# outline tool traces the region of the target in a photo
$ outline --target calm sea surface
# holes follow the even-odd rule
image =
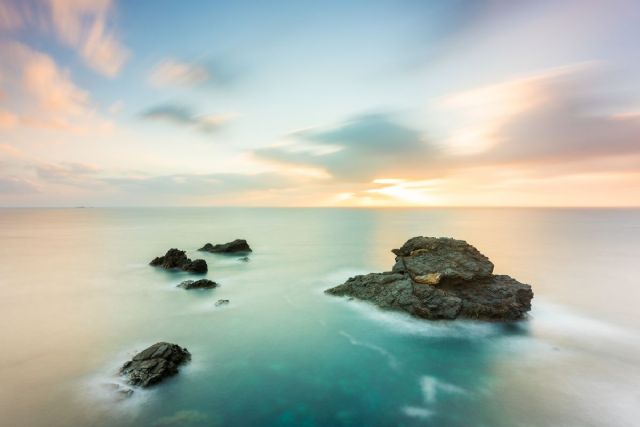
[[[328,209],[142,208],[136,209],[0,209],[0,423],[3,427],[22,426],[462,426],[638,426],[640,415],[640,210],[490,209]],[[394,258],[390,251],[414,235],[455,237],[472,243],[494,262],[496,271],[533,285],[535,296],[530,318],[516,325],[463,322],[425,322],[397,313],[381,311],[366,304],[325,296],[322,291],[356,274],[390,269]],[[193,359],[176,377],[121,402],[105,384],[117,382],[116,369],[136,352],[160,340],[177,343],[190,349]],[[151,268],[147,262],[174,246],[187,251],[189,256],[206,258],[210,268],[207,276],[222,285],[211,291],[184,291],[175,285],[191,276]],[[247,263],[233,257],[196,252],[206,242],[219,243],[245,237],[255,250]],[[215,307],[217,299],[230,299],[229,306]]]

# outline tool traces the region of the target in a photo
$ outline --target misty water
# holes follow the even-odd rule
[[[0,209],[0,412],[3,426],[337,426],[633,426],[640,420],[640,313],[637,308],[640,297],[640,210],[502,209],[321,209],[141,208],[131,209]],[[535,296],[530,317],[516,324],[469,322],[429,322],[322,293],[358,273],[390,270],[395,256],[389,251],[415,235],[456,237],[472,243],[494,262],[496,271],[533,285]],[[158,341],[174,342],[188,348],[193,358],[175,377],[122,401],[106,384],[118,382],[117,368],[137,352]],[[210,266],[206,277],[221,283],[218,289],[204,291],[175,288],[191,275],[150,268],[148,261],[172,247],[186,250],[191,258],[204,257]],[[245,237],[254,249],[246,263],[236,257],[196,252],[206,242],[219,243]],[[230,299],[229,305],[216,307],[217,299]]]

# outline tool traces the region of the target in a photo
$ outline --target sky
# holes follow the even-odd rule
[[[0,206],[341,206],[350,207],[439,206],[549,206],[620,207],[640,205],[640,4],[634,0],[452,0],[230,1],[0,0]]]

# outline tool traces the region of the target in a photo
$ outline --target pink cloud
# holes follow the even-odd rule
[[[51,57],[19,43],[0,44],[1,55],[11,60],[0,64],[0,73],[3,77],[2,84],[10,92],[5,99],[10,108],[0,111],[0,127],[8,128],[20,125],[30,127],[56,129],[82,133],[92,130],[108,130],[112,125],[100,116],[93,107],[88,93],[74,84],[68,71],[59,67]]]
[[[76,50],[87,66],[108,77],[113,77],[118,74],[128,58],[130,54],[121,42],[113,28],[111,20],[114,13],[113,0],[47,0],[36,2],[30,2],[14,0],[1,0],[0,5],[0,30],[7,31],[12,31],[24,28],[33,29],[48,33],[53,32],[60,41],[67,46]]]

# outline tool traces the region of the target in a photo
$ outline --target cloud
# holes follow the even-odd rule
[[[35,193],[39,192],[37,187],[32,183],[28,180],[19,177],[13,176],[6,176],[4,177],[0,176],[0,194],[13,194],[18,195]]]
[[[196,86],[201,85],[209,81],[212,77],[210,71],[205,67],[200,64],[191,64],[172,59],[167,59],[156,66],[152,71],[149,77],[149,81],[152,85],[161,87],[164,86]]]
[[[429,156],[435,152],[435,148],[424,141],[420,132],[397,122],[391,115],[382,113],[361,115],[347,121],[336,128],[323,131],[307,130],[293,136],[300,140],[293,144],[259,149],[253,153],[259,158],[275,161],[323,168],[338,180],[367,181],[387,172],[403,167],[424,167],[430,160]]]
[[[41,164],[36,166],[36,171],[39,178],[46,181],[71,185],[76,185],[85,181],[87,177],[91,177],[97,174],[101,169],[95,165],[83,163],[64,162],[57,164]]]
[[[485,120],[478,120],[462,130],[473,136],[466,141],[467,145],[479,147],[468,156],[461,156],[465,163],[498,165],[505,164],[574,163],[596,158],[602,161],[621,155],[640,154],[640,116],[632,114],[612,114],[601,111],[604,106],[615,105],[616,100],[601,89],[597,76],[589,72],[591,67],[575,66],[547,71],[525,78],[494,85],[455,95],[446,99],[451,108],[453,99],[457,100],[450,112],[464,121],[469,118],[479,117]]]
[[[114,4],[112,0],[55,0],[33,1],[3,0],[0,4],[0,30],[7,31],[13,31],[25,28],[34,29],[46,32],[53,32],[59,41],[76,51],[88,66],[99,73],[112,78],[117,75],[130,55],[129,51],[121,43],[113,27]]]
[[[105,178],[105,182],[122,192],[131,193],[139,193],[155,195],[211,196],[224,194],[266,190],[285,187],[291,184],[291,179],[284,175],[273,173],[263,173],[250,175],[227,173],[214,173],[210,174],[183,174],[152,176]]]
[[[223,87],[232,84],[237,78],[239,71],[230,65],[227,57],[223,60],[191,61],[186,61],[174,58],[166,58],[156,65],[151,71],[149,75],[149,82],[152,86],[161,87]]]
[[[16,126],[19,120],[18,116],[10,112],[0,110],[0,128],[12,128]]]
[[[225,124],[235,117],[235,114],[199,115],[194,112],[188,107],[181,105],[171,105],[161,105],[149,108],[141,114],[141,117],[147,120],[165,121],[176,125],[189,127],[204,133],[209,134],[216,132]]]
[[[19,126],[63,130],[81,133],[96,129],[104,131],[110,129],[111,124],[99,116],[91,104],[89,94],[74,84],[68,71],[59,67],[51,57],[18,42],[0,43],[0,54],[8,60],[0,62],[1,88],[8,93],[5,100],[0,99],[0,103],[11,104],[0,112],[0,128],[9,128]]]
[[[117,75],[129,56],[129,52],[120,42],[116,34],[110,27],[109,19],[113,11],[113,2],[109,0],[48,0],[53,24],[59,38],[67,45],[78,50],[81,56],[87,65],[100,73],[110,77]]]
[[[353,205],[462,205],[547,204],[593,205],[611,204],[628,205],[640,187],[640,115],[635,111],[620,112],[614,95],[606,91],[607,87],[600,78],[598,64],[589,63],[556,68],[446,96],[435,101],[431,116],[423,132],[401,124],[388,114],[359,115],[330,130],[307,129],[288,135],[293,142],[256,150],[253,155],[262,160],[326,170],[334,179],[325,188],[335,190],[331,203]],[[596,197],[587,188],[600,190],[614,183],[616,188]],[[433,132],[433,123],[448,123],[443,132]],[[425,141],[421,134],[438,135]],[[549,187],[554,182],[558,183],[559,189]],[[572,193],[563,197],[563,188]]]

